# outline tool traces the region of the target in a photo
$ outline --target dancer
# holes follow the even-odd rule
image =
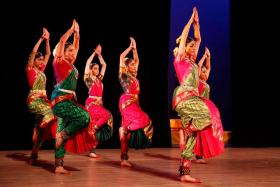
[[[210,88],[206,81],[207,81],[209,76],[211,67],[210,64],[210,53],[208,48],[206,46],[204,54],[198,63],[198,67],[199,83],[198,90],[199,96],[205,98],[205,99],[209,99],[210,95]],[[205,164],[208,162],[201,156],[195,155],[195,163],[201,164]],[[203,64],[205,60],[206,62],[205,67]],[[197,138],[199,138],[198,136]]]
[[[198,90],[200,96],[204,98],[209,99],[210,97],[210,87],[207,83],[208,78],[210,74],[211,68],[211,57],[209,49],[206,46],[205,51],[205,52],[198,64],[199,83]],[[203,63],[206,62],[204,67]]]
[[[221,154],[223,151],[223,130],[219,112],[215,105],[209,100],[199,97],[198,90],[199,79],[198,72],[198,68],[195,62],[201,40],[200,33],[198,13],[196,8],[194,8],[190,19],[183,29],[179,43],[178,51],[175,57],[174,64],[175,69],[180,85],[175,89],[172,103],[173,109],[176,110],[181,118],[185,142],[186,142],[181,155],[181,164],[179,168],[180,176],[180,180],[183,182],[192,182],[196,183],[201,181],[199,179],[193,178],[190,174],[191,161],[194,155],[202,156],[206,158],[212,157]],[[194,28],[194,40],[187,37],[192,24]]]
[[[112,137],[113,133],[113,119],[111,114],[108,110],[103,107],[102,94],[103,96],[103,85],[102,80],[104,76],[106,69],[106,64],[101,54],[102,49],[100,44],[98,45],[92,54],[87,60],[85,69],[84,74],[84,80],[89,90],[89,95],[86,101],[86,107],[91,117],[91,122],[88,128],[90,133],[93,137],[95,141],[94,148],[89,152],[89,157],[96,158],[100,157],[96,154],[96,148],[99,141],[105,141]],[[102,67],[99,73],[99,65],[95,63],[91,63],[96,54],[97,55]]]
[[[38,157],[38,152],[41,146],[44,141],[44,139],[55,138],[56,124],[56,117],[53,115],[50,102],[47,97],[46,88],[46,77],[44,71],[48,62],[50,55],[50,50],[49,37],[50,35],[46,28],[43,28],[43,33],[35,45],[30,55],[26,69],[27,76],[30,88],[30,91],[27,100],[27,104],[30,111],[35,117],[36,122],[33,130],[33,134],[32,138],[33,144],[32,152],[30,158],[30,164],[35,164]],[[46,50],[44,55],[38,51],[39,46],[44,40],[46,44]]]
[[[143,148],[149,146],[152,140],[153,131],[153,127],[151,121],[146,113],[141,110],[138,99],[140,91],[140,87],[138,79],[136,78],[139,64],[139,60],[135,41],[131,36],[130,38],[131,42],[130,45],[120,56],[119,79],[124,93],[120,97],[119,107],[122,117],[122,124],[119,129],[119,133],[121,145],[121,166],[131,167],[132,165],[128,160],[128,147]],[[133,59],[126,57],[131,50],[133,53]]]
[[[76,59],[79,48],[79,41],[80,37],[79,32],[79,25],[74,19],[71,27],[61,38],[54,51],[54,56],[53,66],[57,84],[55,85],[55,89],[53,90],[51,100],[52,100],[53,110],[54,114],[58,117],[58,125],[56,138],[55,163],[55,173],[68,174],[70,173],[63,166],[64,163],[63,160],[65,153],[65,149],[67,149],[67,143],[71,142],[76,152],[81,151],[85,151],[82,142],[75,142],[72,138],[77,136],[78,132],[80,133],[82,129],[87,129],[90,119],[88,112],[78,104],[75,92],[78,76],[78,70],[75,68],[74,63]],[[73,44],[67,41],[72,34],[74,34]],[[79,140],[83,141],[82,135]]]

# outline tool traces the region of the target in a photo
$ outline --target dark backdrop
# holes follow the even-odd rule
[[[279,10],[278,5],[269,1],[248,2],[247,4],[243,1],[231,1],[231,55],[233,82],[233,131],[232,146],[251,146],[255,147],[270,146],[280,146],[279,131],[279,114],[280,110],[279,86],[279,29],[278,23],[279,21]]]
[[[129,37],[132,36],[136,39],[140,62],[138,77],[141,89],[140,102],[143,110],[148,113],[153,122],[154,128],[153,147],[170,147],[170,135],[167,105],[167,75],[169,19],[169,2],[154,4],[143,1],[135,1],[127,3],[109,1],[101,3],[91,2],[85,3],[77,1],[73,3],[69,2],[64,5],[49,2],[36,3],[35,7],[28,2],[23,9],[20,4],[7,6],[8,13],[1,13],[4,19],[1,28],[4,44],[4,53],[1,60],[4,69],[1,75],[2,85],[1,93],[4,112],[1,113],[1,129],[2,133],[0,137],[1,149],[30,149],[32,144],[31,139],[33,124],[33,119],[27,108],[26,101],[29,89],[25,72],[25,67],[29,55],[33,47],[42,33],[42,27],[46,27],[50,33],[50,41],[52,50],[61,36],[71,25],[74,17],[80,25],[80,50],[75,64],[80,73],[76,92],[78,96],[79,103],[84,104],[87,97],[87,89],[82,79],[84,69],[86,61],[98,43],[103,46],[102,54],[108,65],[104,79],[104,106],[110,110],[114,117],[114,135],[112,139],[98,147],[115,148],[119,146],[118,134],[121,118],[118,108],[119,98],[122,92],[118,79],[119,54],[129,46],[130,42]],[[50,96],[54,83],[52,56],[45,71],[47,78],[47,91]],[[39,50],[44,52],[44,42]],[[52,148],[51,143],[47,143],[45,147]]]

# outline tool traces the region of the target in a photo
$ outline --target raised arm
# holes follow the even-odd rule
[[[206,58],[206,62],[205,66],[206,68],[206,73],[207,79],[209,77],[211,69],[211,56],[210,52],[208,48],[206,48],[206,53],[207,57]]]
[[[133,54],[133,58],[136,64],[136,71],[138,71],[139,62],[138,51],[137,53],[136,43],[135,39],[132,37],[130,37],[131,43],[131,47]]]
[[[79,27],[78,23],[74,20],[75,21],[74,30],[74,37],[73,44],[75,52],[75,60],[76,58],[78,53],[79,47],[80,36],[79,31],[80,30]]]
[[[40,45],[44,39],[43,35],[44,35],[44,32],[42,36],[41,36],[33,48],[28,60],[27,67],[33,67],[34,62],[36,54],[38,50]]]
[[[45,40],[46,44],[45,49],[45,54],[43,63],[45,67],[47,64],[51,53],[49,39],[50,35],[46,28],[43,28],[43,36],[42,36]]]
[[[199,18],[197,9],[195,9],[193,22],[194,34],[194,38],[195,42],[194,46],[195,50],[195,55],[197,56],[199,48],[201,41],[200,29]]]
[[[180,55],[178,56],[182,56],[185,52],[186,46],[186,42],[189,32],[192,22],[193,23],[195,11],[196,11],[196,8],[194,7],[192,15],[188,22],[185,26],[183,30],[181,35],[181,39],[179,45],[177,56]]]
[[[71,27],[71,28],[67,30],[65,34],[64,33],[62,37],[61,37],[59,42],[56,47],[55,52],[55,57],[63,57],[64,53],[65,44],[69,38],[74,32],[74,29],[76,21],[74,19]]]
[[[132,50],[131,45],[130,43],[130,46],[125,50],[121,53],[120,58],[119,75],[120,74],[121,74],[127,71],[126,64],[125,66],[125,61],[126,57],[131,50]]]
[[[99,44],[96,48],[95,50],[101,65],[101,68],[100,75],[97,77],[102,80],[105,74],[107,64],[106,66],[106,64],[104,59],[103,58],[101,53],[102,49],[101,45]]]
[[[90,65],[96,53],[95,54],[95,50],[87,60],[84,72],[84,81],[86,81],[90,76]]]
[[[205,46],[205,50],[204,54],[200,60],[198,64],[198,72],[199,76],[200,76],[202,69],[203,64],[206,59],[205,69],[206,67],[206,75],[207,79],[208,79],[211,69],[211,62],[210,64],[211,59],[210,59],[211,57],[209,49],[206,47]]]
[[[199,77],[202,69],[202,67],[204,62],[207,57],[206,49],[207,49],[205,46],[205,51],[201,59],[199,60],[198,65],[198,73]]]
[[[197,42],[201,42],[200,28],[199,19],[198,13],[197,9],[195,9],[193,22],[194,34],[194,40]]]

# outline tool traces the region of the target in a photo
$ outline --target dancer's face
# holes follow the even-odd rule
[[[187,55],[195,55],[195,46],[194,48],[195,43],[196,42],[192,41],[188,43],[187,43],[185,51]]]
[[[128,72],[134,74],[132,73],[136,73],[137,69],[136,70],[137,65],[135,61],[133,59],[130,63],[129,61],[128,68]]]
[[[69,45],[65,50],[64,55],[64,57],[67,61],[72,62],[75,60],[75,53],[73,45]]]
[[[34,66],[39,69],[41,69],[43,65],[44,57],[45,56],[41,56],[37,58],[34,60]]]
[[[99,73],[99,66],[100,65],[96,64],[92,67],[92,75],[97,76]]]
[[[205,66],[203,66],[201,70],[200,77],[201,80],[206,81],[207,81],[208,77],[207,76],[207,70]]]

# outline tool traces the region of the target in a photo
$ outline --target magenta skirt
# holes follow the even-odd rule
[[[220,113],[218,109],[212,101],[208,99],[203,99],[209,110],[212,124],[204,129],[200,131],[197,132],[196,144],[194,149],[194,153],[199,156],[203,156],[204,158],[208,158],[216,156],[222,153],[223,153],[224,149],[223,134],[223,128],[220,116]]]
[[[125,94],[123,94],[120,98],[119,106],[122,117],[122,127],[128,127],[129,125],[129,130],[133,131],[136,130],[144,128],[149,125],[151,120],[150,119],[148,115],[143,111],[142,110],[139,105],[138,100],[136,100],[129,95]]]

